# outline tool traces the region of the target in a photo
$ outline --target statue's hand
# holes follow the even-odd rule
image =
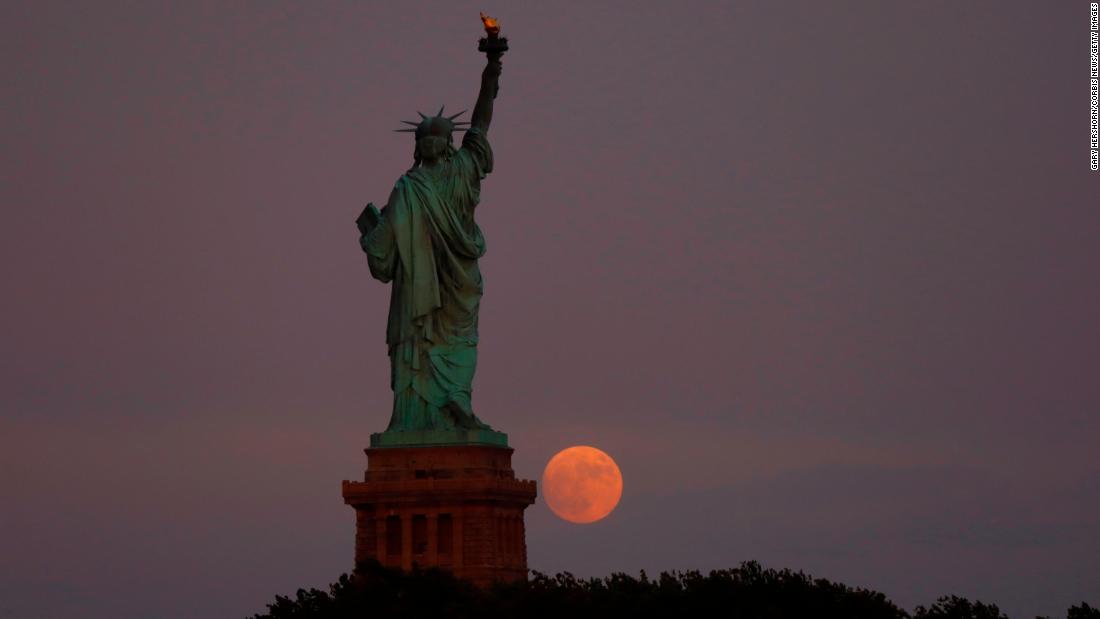
[[[381,215],[376,206],[372,202],[368,204],[356,220],[356,224],[361,235],[366,235],[377,226],[380,221]]]
[[[496,53],[488,53],[486,54],[488,62],[487,63],[488,69],[498,75],[499,75],[501,70],[502,64],[501,60],[502,58],[502,53],[498,52]]]

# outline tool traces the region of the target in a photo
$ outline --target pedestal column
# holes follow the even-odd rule
[[[524,510],[536,500],[535,481],[516,479],[510,463],[512,448],[487,445],[457,445],[413,447],[379,447],[367,449],[368,467],[362,482],[343,481],[343,500],[357,511],[355,558],[357,566],[373,559],[384,564],[408,570],[415,564],[423,568],[440,567],[485,587],[493,582],[527,579],[527,566],[522,524]],[[449,522],[451,546],[450,553],[440,553],[440,517],[445,514]]]

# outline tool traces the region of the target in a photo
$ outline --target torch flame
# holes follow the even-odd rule
[[[500,31],[500,26],[498,20],[482,13],[480,13],[480,17],[483,23],[486,33],[492,36],[496,36]]]

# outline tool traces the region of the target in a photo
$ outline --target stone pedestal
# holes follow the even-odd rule
[[[527,579],[527,569],[523,511],[536,500],[535,481],[517,479],[511,467],[512,448],[486,445],[452,445],[444,446],[374,447],[367,449],[368,465],[363,482],[343,481],[343,500],[356,510],[355,564],[374,559],[386,566],[410,569],[415,565],[445,569],[480,586],[487,586],[494,581],[511,581]]]

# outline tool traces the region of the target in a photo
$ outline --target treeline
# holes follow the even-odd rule
[[[501,584],[484,591],[439,570],[415,570],[408,573],[383,567],[375,563],[361,566],[357,577],[342,576],[325,591],[300,589],[294,598],[278,596],[266,613],[254,615],[253,619],[473,618],[484,619],[541,619],[706,617],[752,619],[1009,619],[996,606],[953,596],[941,598],[929,607],[919,606],[910,614],[879,593],[815,578],[788,570],[763,569],[757,562],[745,562],[739,568],[701,573],[696,571],[665,573],[651,579],[644,572],[638,577],[617,573],[604,578],[580,579],[568,573],[549,576],[535,572],[527,583]],[[1084,603],[1067,609],[1066,619],[1100,619],[1100,610]]]

